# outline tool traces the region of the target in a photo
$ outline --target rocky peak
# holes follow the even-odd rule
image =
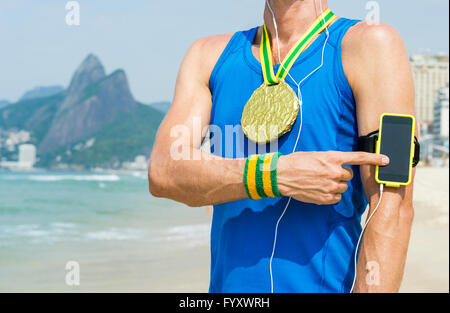
[[[90,53],[84,60],[78,68],[74,74],[68,89],[69,93],[78,92],[82,91],[86,87],[98,81],[106,76],[105,70],[103,66],[98,57]]]
[[[75,102],[79,99],[83,90],[88,86],[102,79],[106,76],[105,70],[101,62],[98,57],[93,54],[89,54],[83,61],[75,72],[71,80],[71,82],[67,90],[67,96],[65,100],[60,109],[63,110],[71,106]]]

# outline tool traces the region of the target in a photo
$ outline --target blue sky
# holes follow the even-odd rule
[[[178,68],[185,51],[195,39],[215,33],[231,32],[252,27],[261,24],[264,0],[177,0],[143,0],[121,1],[99,0],[79,0],[81,11],[81,26],[67,26],[65,22],[65,0],[0,0],[0,99],[16,100],[27,90],[37,86],[61,84],[67,86],[75,69],[88,53],[94,53],[101,59],[108,73],[120,67],[126,71],[132,92],[137,100],[148,103],[154,101],[171,100]],[[449,18],[449,0],[379,0],[381,20],[396,27],[403,36],[410,54],[423,52],[432,53],[443,52],[448,54]],[[329,0],[329,7],[339,16],[364,19],[366,0]]]

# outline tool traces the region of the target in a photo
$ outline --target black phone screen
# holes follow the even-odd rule
[[[411,158],[411,145],[413,125],[413,119],[409,117],[397,116],[391,116],[387,115],[383,116],[382,123],[381,132],[379,140],[381,139],[380,146],[380,153],[386,155],[390,158],[390,162],[387,166],[379,167],[378,174],[378,179],[384,181],[406,183],[409,181],[409,173]]]

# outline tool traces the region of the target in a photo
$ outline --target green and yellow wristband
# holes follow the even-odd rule
[[[253,155],[247,158],[245,166],[244,177],[244,183],[249,198],[255,200],[270,197],[276,198],[277,197],[282,197],[278,189],[277,182],[277,162],[282,153],[267,153],[269,154]]]

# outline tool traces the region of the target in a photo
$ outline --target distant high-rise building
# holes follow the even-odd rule
[[[19,146],[19,150],[18,163],[20,167],[31,168],[33,167],[36,161],[36,148],[34,145],[30,144],[23,144]]]
[[[448,141],[449,135],[449,88],[447,84],[447,87],[443,88],[438,91],[438,98],[434,108],[433,134],[434,138],[438,141]]]
[[[432,124],[434,119],[434,106],[437,101],[438,91],[449,83],[449,55],[413,55],[411,59],[412,70],[414,78],[415,88],[415,107],[417,119],[419,123]]]

